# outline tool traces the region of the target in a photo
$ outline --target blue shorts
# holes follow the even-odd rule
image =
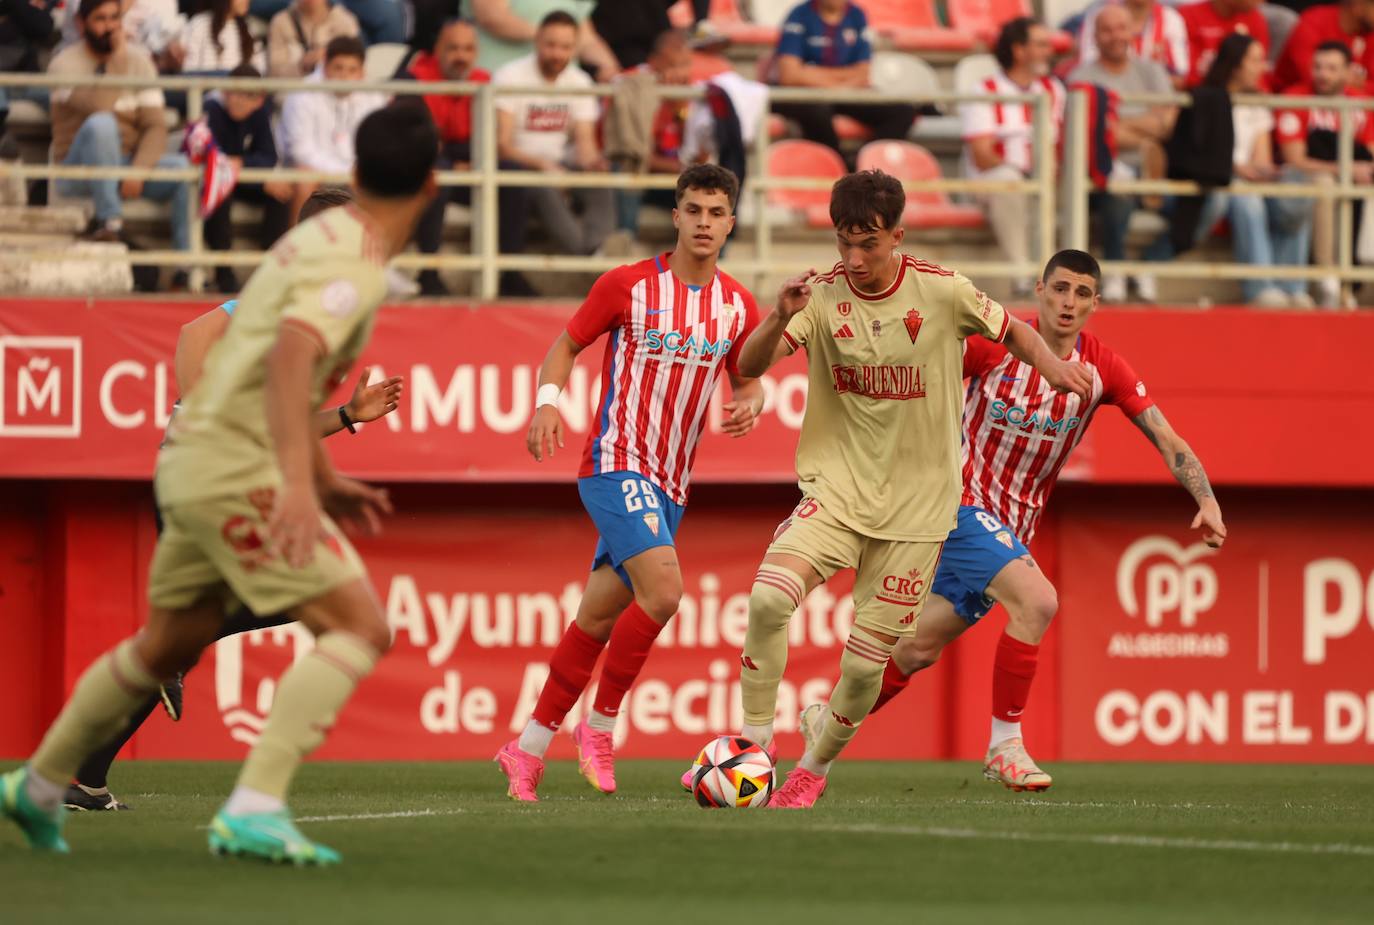
[[[985,594],[989,584],[1007,564],[1030,553],[1015,534],[995,517],[983,509],[975,506],[960,506],[957,527],[949,535],[944,545],[941,558],[931,591],[952,602],[957,615],[971,626],[980,620],[996,603]]]
[[[628,587],[632,587],[628,572],[622,567],[625,561],[649,549],[661,546],[672,546],[685,509],[671,500],[659,486],[637,472],[621,471],[590,476],[578,479],[578,490],[584,506],[598,530],[599,538],[591,568],[595,570],[604,564],[610,564]]]

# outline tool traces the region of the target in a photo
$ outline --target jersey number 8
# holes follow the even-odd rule
[[[1005,528],[1003,525],[991,515],[984,511],[979,511],[975,516],[979,523],[989,532],[996,532]]]
[[[622,490],[625,496],[625,501],[627,512],[632,513],[637,512],[645,507],[656,509],[660,506],[652,485],[646,481],[641,480],[627,479],[622,482]]]

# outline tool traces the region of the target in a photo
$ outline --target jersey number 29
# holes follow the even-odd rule
[[[627,479],[622,482],[622,490],[625,496],[626,512],[635,513],[646,507],[655,509],[659,508],[659,502],[652,485],[642,480]]]

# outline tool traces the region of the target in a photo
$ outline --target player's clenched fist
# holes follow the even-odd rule
[[[1044,373],[1044,377],[1047,383],[1060,393],[1074,393],[1085,401],[1091,401],[1094,379],[1092,371],[1085,365],[1079,362],[1061,361],[1056,367]]]
[[[811,299],[811,288],[807,281],[815,274],[814,269],[808,269],[807,273],[787,279],[780,288],[777,302],[776,311],[784,320],[789,319],[804,309]]]
[[[542,462],[545,456],[552,458],[556,448],[564,447],[564,425],[555,405],[543,405],[537,409],[532,419],[527,436],[527,448],[536,461]]]
[[[285,486],[276,496],[274,507],[269,520],[269,538],[273,548],[281,555],[291,568],[303,568],[312,562],[316,543],[323,539],[324,531],[319,503],[313,488]]]

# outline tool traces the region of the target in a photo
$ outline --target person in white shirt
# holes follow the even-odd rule
[[[242,64],[251,64],[261,73],[266,73],[267,67],[265,51],[250,32],[247,17],[250,0],[213,0],[209,10],[191,17],[179,42],[183,55],[181,67],[183,73],[227,73]]]
[[[1035,143],[1033,106],[1010,103],[980,102],[961,105],[962,135],[965,144],[964,171],[970,177],[993,180],[1023,180],[1033,175]],[[980,90],[989,94],[1048,94],[1051,98],[1053,130],[1057,139],[1065,106],[1065,92],[1061,83],[1049,73],[1053,53],[1049,31],[1035,19],[1024,17],[1012,20],[1002,28],[994,49],[1001,70],[984,81]],[[1036,210],[1031,208],[1030,195],[1019,192],[999,192],[979,195],[1000,248],[1009,262],[1024,263],[1030,259],[1036,227]],[[1013,297],[1028,298],[1035,285],[1032,276],[1017,276],[1013,281]]]
[[[493,86],[530,87],[530,96],[501,95],[497,97],[498,151],[500,159],[540,173],[560,173],[570,170],[603,171],[609,168],[597,141],[596,126],[600,113],[599,100],[593,96],[540,96],[538,90],[545,87],[592,87],[593,80],[573,63],[578,41],[578,23],[568,14],[557,10],[543,18],[535,35],[535,53],[503,65],[493,76]],[[615,226],[614,196],[610,189],[532,188],[530,198],[534,211],[540,218],[544,228],[565,252],[587,256],[599,250]]]
[[[386,104],[387,95],[373,92],[353,92],[343,89],[335,92],[303,91],[287,94],[279,128],[287,165],[338,174],[350,174],[355,160],[354,139],[357,128],[367,115]],[[325,50],[324,63],[308,79],[312,81],[347,83],[363,79],[364,48],[358,37],[342,36],[330,41]],[[292,215],[298,214],[300,207],[319,184],[297,183]]]

